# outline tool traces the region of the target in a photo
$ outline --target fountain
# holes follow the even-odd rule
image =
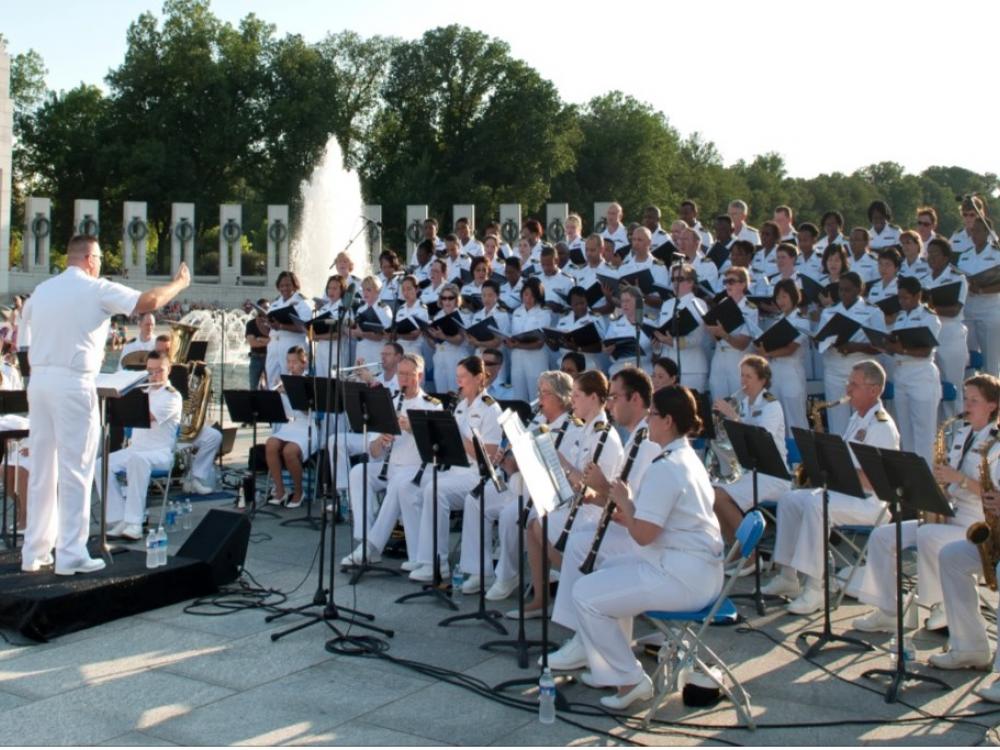
[[[365,234],[359,231],[364,227],[362,198],[359,179],[356,173],[344,167],[342,152],[336,137],[330,137],[324,155],[308,181],[302,183],[303,212],[299,230],[291,243],[290,264],[300,280],[303,295],[307,298],[324,295],[326,278],[333,272],[329,269],[337,253],[347,248],[354,263],[354,274],[362,278],[370,272],[371,266]]]
[[[194,341],[208,341],[206,362],[211,365],[218,365],[222,358],[222,322],[225,318],[225,359],[227,366],[241,364],[246,365],[249,351],[245,338],[245,330],[249,315],[241,309],[232,309],[227,311],[211,310],[193,310],[183,316],[180,322],[197,327],[198,331],[193,336]]]

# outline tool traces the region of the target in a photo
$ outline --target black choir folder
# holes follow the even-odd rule
[[[785,318],[782,318],[774,324],[761,336],[753,342],[762,348],[767,352],[772,352],[787,346],[795,341],[801,333],[798,329]]]
[[[704,317],[704,321],[706,325],[721,325],[727,334],[731,333],[742,325],[744,321],[744,316],[737,303],[730,297],[726,296],[723,300],[712,309],[707,312]]]
[[[889,332],[863,327],[864,332],[874,347],[885,350],[887,342],[899,342],[906,348],[932,348],[938,346],[939,342],[934,336],[930,329],[924,326],[906,328]]]
[[[934,288],[924,290],[924,295],[931,305],[936,308],[953,306],[959,304],[961,288],[961,281],[957,281],[939,286]]]
[[[693,316],[689,309],[684,308],[674,316],[669,317],[662,325],[657,325],[646,323],[641,324],[643,329],[652,339],[656,331],[673,336],[684,337],[690,335],[698,328],[700,321]]]
[[[834,314],[813,338],[817,343],[821,344],[826,340],[832,337],[836,337],[833,346],[839,346],[845,343],[861,328],[861,324],[857,321],[838,312]]]
[[[604,345],[614,348],[611,356],[616,360],[624,358],[634,357],[638,354],[637,344],[635,336],[619,337],[604,340]]]
[[[543,329],[546,341],[555,347],[569,349],[575,347],[585,352],[596,353],[601,351],[602,341],[601,335],[594,323],[588,322],[587,324],[571,331],[561,331],[551,328]]]

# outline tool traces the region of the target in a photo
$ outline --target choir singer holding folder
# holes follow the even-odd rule
[[[29,360],[32,374],[28,390],[33,469],[29,478],[28,494],[29,514],[22,555],[22,571],[33,572],[53,563],[52,551],[55,547],[55,573],[62,576],[103,570],[104,560],[91,558],[86,547],[91,494],[99,437],[98,398],[94,379],[100,369],[111,316],[149,313],[170,301],[191,283],[187,266],[182,262],[170,283],[143,292],[100,278],[101,250],[96,238],[78,235],[69,240],[66,271],[38,285],[24,308],[23,323],[30,336]]]

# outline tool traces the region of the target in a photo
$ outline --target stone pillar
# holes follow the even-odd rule
[[[13,103],[10,97],[10,71],[11,59],[6,49],[5,42],[0,41],[0,294],[5,294],[9,291],[10,241],[10,232],[12,189],[13,117]],[[27,243],[22,243],[23,249]]]
[[[182,261],[187,264],[193,280],[195,275],[195,237],[196,233],[195,216],[195,203],[172,203],[171,210],[171,228],[170,235],[171,259],[169,272],[172,276],[177,270]]]
[[[267,260],[266,283],[268,288],[273,288],[276,283],[278,274],[283,270],[288,270],[290,233],[289,222],[289,207],[285,205],[268,205],[267,210]]]
[[[125,201],[123,209],[123,267],[129,279],[144,279],[146,275],[146,261],[149,229],[147,221],[147,204],[143,202],[137,202]]]
[[[547,240],[553,245],[565,238],[565,222],[569,212],[569,207],[567,203],[550,203],[546,205],[546,223],[545,232]]]
[[[221,284],[235,284],[242,275],[241,261],[242,251],[242,207],[238,204],[221,204],[219,215],[219,239],[220,271],[219,275]]]
[[[594,222],[592,230],[593,232],[598,233],[602,232],[606,227],[607,221],[606,216],[608,207],[612,204],[613,201],[608,201],[604,202],[594,202]]]
[[[371,265],[373,269],[379,269],[378,258],[383,249],[382,240],[382,205],[369,204],[364,206],[363,213],[364,217],[368,220],[366,227],[366,238],[371,260]],[[405,259],[401,259],[401,260],[405,266]]]
[[[501,204],[499,208],[499,217],[501,237],[502,242],[509,246],[512,251],[516,253],[522,223],[521,204]]]
[[[416,246],[423,238],[423,223],[429,216],[428,205],[407,205],[406,212],[406,223],[407,253],[406,262],[409,266],[415,263],[415,252]]]
[[[51,237],[51,199],[42,197],[29,196],[26,200],[25,211],[25,225],[23,239],[23,248],[21,269],[26,272],[49,272]]]
[[[76,199],[74,202],[74,229],[73,233],[96,237],[100,237],[99,208],[99,202],[94,199]]]

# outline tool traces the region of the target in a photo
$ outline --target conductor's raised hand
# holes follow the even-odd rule
[[[190,286],[191,281],[191,277],[189,269],[186,263],[182,261],[179,265],[173,277],[174,282],[181,285],[182,288],[186,288]]]

